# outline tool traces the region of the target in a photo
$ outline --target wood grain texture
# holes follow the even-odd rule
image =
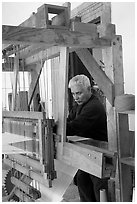
[[[79,33],[81,32],[72,32],[67,30],[55,29],[35,28],[26,27],[16,26],[9,26],[3,25],[2,28],[2,35],[3,43],[9,43],[9,42],[13,44],[28,44],[26,45],[33,44],[44,44],[52,46],[56,45],[72,47],[95,47],[110,46],[110,42],[109,40],[97,38],[97,33],[92,36],[92,32],[90,35]],[[49,37],[50,35],[50,39]]]
[[[40,112],[36,112],[22,111],[3,111],[2,113],[2,117],[5,118],[15,118],[30,119],[35,119],[33,120],[43,119],[43,114]]]
[[[60,135],[61,135],[61,143],[58,144],[58,147],[57,152],[62,155],[63,149],[63,142],[67,141],[66,140],[66,127],[67,109],[67,98],[68,80],[68,76],[69,52],[69,48],[67,47],[61,47],[60,50],[60,57],[59,70],[58,74],[59,78],[58,89],[58,108],[57,106],[58,112],[58,121],[57,134]]]
[[[76,52],[78,56],[81,60],[89,72],[96,82],[100,88],[104,93],[111,104],[113,105],[114,98],[113,91],[113,84],[110,79],[109,79],[105,73],[100,67],[94,58],[91,54],[87,49],[78,49],[80,50],[76,50]]]
[[[100,178],[102,177],[102,165],[103,153],[99,152],[98,152],[84,148],[72,144],[66,143],[65,142],[63,149],[63,156],[62,161],[66,163],[71,166],[73,166],[90,173]]]

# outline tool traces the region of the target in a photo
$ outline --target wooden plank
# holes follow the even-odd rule
[[[7,42],[8,43],[9,42],[13,44],[39,44],[44,44],[52,46],[58,45],[62,46],[75,47],[95,47],[110,46],[110,42],[109,40],[97,38],[98,34],[96,37],[91,35],[93,34],[88,35],[77,32],[72,32],[67,30],[53,29],[37,28],[33,28],[17,26],[9,26],[3,25],[2,28],[3,32],[2,33],[3,39],[3,43]],[[49,37],[50,35],[50,39]]]
[[[78,56],[81,60],[89,72],[96,82],[100,88],[104,93],[111,104],[113,105],[114,101],[113,88],[113,84],[110,79],[109,79],[105,73],[100,67],[91,54],[87,49],[78,49],[80,50],[76,50],[76,52]]]
[[[32,158],[26,155],[16,154],[11,155],[13,154],[9,155],[8,154],[8,158],[11,160],[17,161],[18,163],[24,165],[24,166],[27,165],[27,166],[32,168],[33,170],[41,173],[43,172],[43,167],[41,163],[40,165],[40,161]]]
[[[67,109],[67,98],[68,80],[68,68],[69,52],[69,48],[65,47],[61,47],[60,50],[60,56],[59,73],[59,79],[58,90],[61,90],[59,91],[58,92],[58,120],[57,135],[61,135],[61,141],[58,145],[57,153],[62,155],[63,151],[63,142],[66,141],[66,127]]]
[[[123,58],[122,41],[122,36],[118,35],[112,40],[112,52],[113,60],[114,76],[114,85],[115,96],[118,96],[123,94],[124,92],[124,81],[123,64]]]
[[[28,92],[26,91],[20,91],[18,92],[17,101],[17,106],[16,110],[23,111],[28,111]]]
[[[135,110],[132,110],[128,111],[120,111],[119,114],[127,114],[128,115],[128,119],[129,129],[131,131],[135,131]]]
[[[39,151],[40,163],[43,164],[43,135],[44,137],[43,133],[42,122],[41,120],[38,120],[38,126],[39,140]]]
[[[124,164],[128,164],[127,165],[135,167],[135,158],[131,157],[126,157],[124,158],[120,158],[120,162]]]
[[[125,164],[121,164],[121,177],[120,175],[121,181],[120,183],[121,187],[121,202],[131,202],[132,188],[132,179],[131,166]]]
[[[2,132],[11,132],[11,120],[6,118],[5,119],[4,117],[3,122]]]
[[[111,8],[111,2],[107,2],[103,3],[102,11],[103,10],[101,18],[101,24],[106,24],[111,22],[111,16],[112,18],[111,11],[112,13]]]
[[[40,112],[35,112],[31,111],[33,112],[27,111],[2,111],[2,117],[5,118],[13,118],[28,119],[33,119],[31,120],[35,119],[33,120],[43,119],[43,114]]]
[[[40,45],[36,45],[38,44],[34,45],[36,44],[28,46],[25,48],[24,48],[19,51],[20,55],[20,58],[28,58],[30,56],[37,54],[41,51],[43,51],[43,52],[47,50],[50,46],[44,45],[46,44]]]
[[[70,26],[72,31],[75,31],[87,34],[91,34],[92,32],[92,36],[94,33],[95,37],[98,37],[96,35],[97,31],[97,27],[96,24],[91,24],[79,22],[74,22],[76,21],[72,22]]]
[[[5,145],[17,142],[19,142],[31,140],[29,137],[25,137],[18,134],[11,133],[7,132],[3,132],[5,133],[2,133],[2,144]]]
[[[13,146],[6,144],[8,145],[3,145],[2,150],[2,154],[8,155],[9,154],[22,154],[25,153],[23,154],[27,153],[28,153],[28,152]]]
[[[120,38],[118,43],[116,39],[117,37],[116,35],[115,37],[112,41],[112,47],[110,48],[106,48],[102,50],[102,57],[105,67],[105,72],[106,74],[114,84],[114,96],[121,95],[124,93],[124,82],[123,75],[122,56],[122,46]],[[107,117],[108,123],[107,122],[108,130],[108,135],[109,149],[111,149],[115,151],[117,151],[117,135],[116,130],[117,132],[116,121],[116,116],[115,109],[107,99],[106,104]],[[121,45],[121,49],[120,47]]]
[[[130,145],[129,129],[128,120],[128,115],[124,114],[117,114],[117,120],[118,136],[118,142],[119,156],[122,157],[126,157],[130,156],[130,148],[129,143]]]
[[[103,157],[103,153],[90,150],[86,148],[82,148],[82,147],[67,143],[65,143],[63,149],[63,156],[62,161],[68,164],[69,165],[76,167],[91,174],[96,176],[100,178],[102,177],[102,167]]]
[[[115,193],[115,183],[114,179],[110,178],[108,181],[108,202],[116,202]]]
[[[110,150],[108,150],[108,148],[106,144],[102,142],[98,142],[91,139],[92,140],[85,140],[72,143],[74,144],[81,147],[86,148],[90,150],[93,150],[94,151],[103,153],[111,157],[113,157],[115,154],[116,153]]]
[[[53,113],[53,117],[55,120],[56,122],[58,119],[58,114],[59,112],[58,111],[59,101],[58,97],[59,99],[58,85],[59,87],[58,83],[59,85],[59,79],[58,81],[59,77],[59,57],[57,57],[51,60],[51,73],[52,89],[52,98],[55,100],[52,100],[52,107]]]
[[[11,154],[7,156],[9,157],[8,158],[11,160],[13,160],[20,164],[25,165],[32,167],[33,170],[39,172],[41,172],[42,175],[43,172],[43,166],[41,162],[40,164],[40,160],[38,160],[28,157],[30,156],[25,155],[13,154],[13,155]],[[54,159],[55,164],[55,168],[58,172],[59,171],[66,173],[68,175],[73,176],[73,171],[76,171],[77,168],[72,167],[65,163],[61,160]]]
[[[59,56],[60,54],[60,50],[59,46],[56,46],[52,47],[48,48],[50,49],[43,50],[35,54],[30,55],[32,56],[27,56],[28,51],[27,50],[21,51],[20,56],[25,55],[24,57],[26,57],[25,61],[25,65],[28,65],[33,64],[39,62],[43,61],[41,60],[46,60],[54,58]],[[30,51],[31,53],[31,49],[30,47]]]
[[[99,37],[101,37],[105,39],[110,39],[111,40],[115,37],[116,33],[115,29],[115,25],[110,23],[103,23],[105,24],[101,24],[97,26],[97,30],[99,34]]]
[[[14,81],[13,85],[12,98],[12,110],[15,111],[17,107],[17,82],[18,78],[19,66],[19,57],[17,53],[16,56],[14,58],[14,80],[12,81]]]

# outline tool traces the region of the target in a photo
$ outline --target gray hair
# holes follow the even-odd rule
[[[91,87],[91,84],[89,78],[87,76],[80,74],[82,75],[77,75],[72,78],[69,82],[68,88],[69,87],[70,88],[75,85],[81,85],[86,88]]]

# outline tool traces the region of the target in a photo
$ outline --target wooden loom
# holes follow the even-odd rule
[[[10,133],[11,138],[14,134],[24,136],[24,142],[14,142],[13,146],[24,151],[20,154],[8,154],[4,162],[25,175],[25,181],[20,177],[19,179],[13,178],[12,181],[16,187],[12,193],[16,194],[21,201],[35,201],[34,195],[28,196],[31,189],[30,181],[36,180],[40,186],[41,196],[40,201],[52,201],[53,193],[56,195],[53,201],[60,200],[64,192],[62,188],[66,189],[72,180],[77,170],[81,169],[94,175],[100,178],[108,177],[115,178],[117,155],[117,150],[115,147],[116,141],[111,133],[108,144],[91,140],[83,140],[83,142],[76,141],[66,142],[66,134],[67,100],[67,93],[69,54],[75,51],[82,62],[104,93],[107,99],[109,113],[108,118],[112,119],[114,113],[113,109],[114,105],[114,100],[117,95],[123,94],[123,73],[121,68],[119,72],[120,76],[115,75],[113,81],[107,72],[108,67],[106,67],[106,74],[101,68],[93,56],[90,52],[88,48],[96,51],[96,49],[104,51],[104,60],[106,65],[112,64],[105,61],[111,55],[112,62],[114,61],[117,71],[121,65],[121,36],[115,35],[115,26],[110,23],[106,24],[103,22],[98,26],[92,23],[89,24],[77,22],[70,19],[70,4],[62,6],[64,7],[45,4],[38,9],[37,14],[34,14],[27,20],[19,26],[3,26],[3,43],[11,44],[3,49],[4,53],[5,62],[3,67],[3,71],[13,70],[15,74],[15,81],[13,90],[12,111],[3,111],[3,140],[5,135]],[[41,112],[29,111],[31,102],[35,107],[35,102],[32,98],[39,92],[38,83],[43,63],[51,58],[51,69],[53,100],[53,117],[56,122],[58,120],[57,135],[53,135],[53,127],[54,121],[47,116],[48,107],[45,105],[45,111]],[[17,76],[19,71],[30,71],[33,75],[29,90],[27,111],[20,111],[16,108],[17,92]],[[115,182],[110,182],[109,201],[114,201],[115,199],[113,195],[112,186]],[[48,19],[49,13],[57,14],[53,22]],[[16,53],[15,57],[10,59],[10,63],[8,63],[8,56]],[[68,179],[64,188],[63,178],[68,178]],[[112,48],[111,54],[106,51]],[[25,141],[29,136],[30,140]],[[17,49],[13,48],[18,45]],[[62,15],[64,20],[62,23]]]

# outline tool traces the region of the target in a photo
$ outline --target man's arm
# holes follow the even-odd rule
[[[67,121],[67,133],[65,134],[70,135],[83,135],[83,133],[88,131],[90,129],[95,126],[96,121],[97,121],[101,114],[100,108],[99,108],[97,104],[91,104],[93,105],[88,105],[83,108],[81,112],[75,119],[71,121]]]

